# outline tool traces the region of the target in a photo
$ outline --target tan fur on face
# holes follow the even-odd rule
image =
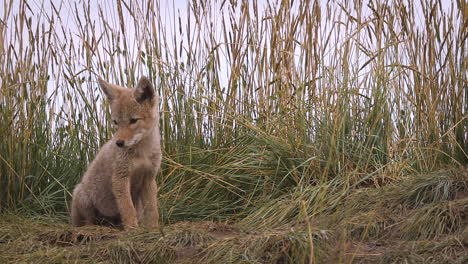
[[[83,177],[81,183],[76,186],[73,193],[72,210],[72,222],[74,226],[106,223],[115,224],[121,223],[126,227],[136,227],[140,219],[148,227],[158,227],[157,194],[157,188],[154,176],[159,170],[162,156],[160,145],[158,99],[149,80],[143,76],[135,89],[127,89],[99,80],[102,90],[110,101],[112,119],[116,121],[116,132],[112,140],[108,141],[101,149]],[[137,120],[133,125],[131,119]]]

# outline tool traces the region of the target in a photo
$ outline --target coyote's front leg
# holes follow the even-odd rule
[[[143,208],[143,217],[142,221],[144,225],[149,228],[157,228],[159,225],[158,202],[157,199],[157,186],[154,177],[149,177],[146,179],[145,186],[142,188],[140,200],[142,204]]]
[[[130,227],[137,227],[138,223],[136,210],[132,200],[130,186],[130,176],[128,172],[128,168],[118,168],[112,179],[112,190],[114,194],[119,212],[121,217],[122,223],[125,228]]]

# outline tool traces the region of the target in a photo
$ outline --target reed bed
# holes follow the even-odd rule
[[[97,77],[131,88],[142,74],[153,80],[161,99],[161,129],[164,156],[162,172],[157,176],[163,224],[169,225],[181,221],[209,220],[231,223],[242,231],[263,230],[261,234],[250,234],[249,240],[231,237],[214,242],[200,234],[196,234],[207,248],[199,248],[205,261],[215,263],[223,258],[233,262],[315,262],[330,257],[330,241],[334,241],[339,262],[359,260],[360,256],[349,257],[349,250],[361,251],[358,245],[370,239],[381,239],[390,225],[406,241],[433,239],[434,247],[423,245],[419,256],[391,256],[398,251],[385,252],[386,260],[415,260],[441,243],[458,252],[465,249],[454,242],[466,227],[466,208],[468,149],[467,29],[468,7],[463,1],[444,2],[435,0],[407,1],[264,1],[189,1],[184,6],[156,1],[124,1],[92,3],[88,1],[3,1],[0,18],[0,213],[12,212],[37,218],[67,219],[71,191],[100,147],[113,134],[109,111],[96,82]],[[128,245],[115,245],[109,256],[119,258]],[[172,248],[168,252],[147,256],[173,258]],[[326,240],[323,230],[335,230]],[[286,227],[299,226],[296,230],[285,231]],[[334,220],[322,225],[327,216]]]

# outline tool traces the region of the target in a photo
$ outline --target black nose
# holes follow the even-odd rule
[[[118,140],[117,139],[116,144],[118,147],[123,147],[124,145],[124,141],[122,140]]]

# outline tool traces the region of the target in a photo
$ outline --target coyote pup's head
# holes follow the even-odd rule
[[[100,78],[98,80],[102,90],[110,102],[111,114],[112,119],[117,128],[116,132],[113,139],[118,147],[123,148],[129,148],[137,144],[151,134],[158,125],[159,120],[158,101],[158,97],[155,93],[153,86],[148,78],[142,77],[134,89],[129,89],[108,83]]]

